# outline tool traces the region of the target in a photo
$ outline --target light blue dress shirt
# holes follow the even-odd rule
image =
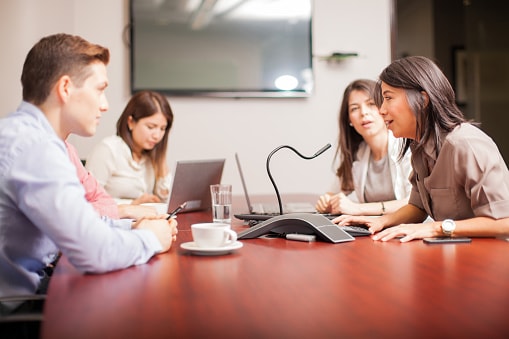
[[[57,135],[42,112],[36,107],[23,101],[17,111],[0,120],[0,296],[33,294],[37,290],[41,277],[38,272],[53,261],[61,251],[80,272],[101,273],[147,262],[153,255],[162,250],[160,243],[152,232],[145,230],[134,230],[126,229],[126,221],[101,218],[85,198],[85,192],[77,177],[75,168],[69,159],[64,143]]]

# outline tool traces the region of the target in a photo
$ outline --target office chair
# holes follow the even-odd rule
[[[11,313],[5,314],[0,311],[0,332],[3,338],[16,339],[26,339],[39,338],[40,327],[43,321],[43,309],[46,296],[45,294],[35,294],[37,295],[13,296],[0,297],[0,303],[7,302],[23,302],[23,305],[18,309]]]

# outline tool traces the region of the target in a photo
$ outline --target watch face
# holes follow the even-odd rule
[[[452,232],[455,228],[455,224],[453,220],[447,219],[443,221],[442,226],[443,231],[448,232]]]

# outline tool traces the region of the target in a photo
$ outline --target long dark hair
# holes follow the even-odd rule
[[[364,79],[359,79],[352,82],[345,88],[339,112],[339,137],[337,147],[337,151],[334,159],[339,158],[340,162],[339,166],[336,171],[336,173],[341,183],[341,190],[344,192],[349,193],[354,190],[354,186],[352,168],[355,156],[361,143],[365,139],[350,125],[349,112],[349,98],[352,91],[361,91],[366,93],[371,98],[373,98],[376,83],[372,80]]]
[[[444,135],[451,131],[460,124],[466,121],[463,114],[456,104],[454,90],[444,74],[436,64],[428,58],[420,56],[409,56],[395,61],[382,71],[376,86],[375,97],[376,104],[380,107],[383,101],[381,89],[381,83],[383,82],[393,87],[405,89],[408,102],[416,118],[416,140],[405,139],[400,153],[401,157],[413,142],[412,150],[414,154],[421,151],[425,145],[431,140],[435,146],[436,154],[439,153]],[[427,103],[421,92],[425,92],[429,99]]]
[[[173,122],[173,113],[166,97],[158,92],[150,91],[141,91],[133,95],[129,101],[117,122],[117,135],[121,137],[131,150],[135,147],[131,132],[128,125],[128,120],[130,116],[136,122],[143,118],[151,116],[160,111],[166,118],[167,124],[163,138],[152,150],[143,150],[143,154],[148,155],[154,167],[156,178],[164,177],[164,171],[166,158],[166,154],[169,132]]]

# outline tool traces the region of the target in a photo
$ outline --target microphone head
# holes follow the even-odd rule
[[[314,154],[313,157],[317,157],[318,156],[324,152],[332,146],[330,145],[332,144],[328,143]]]

